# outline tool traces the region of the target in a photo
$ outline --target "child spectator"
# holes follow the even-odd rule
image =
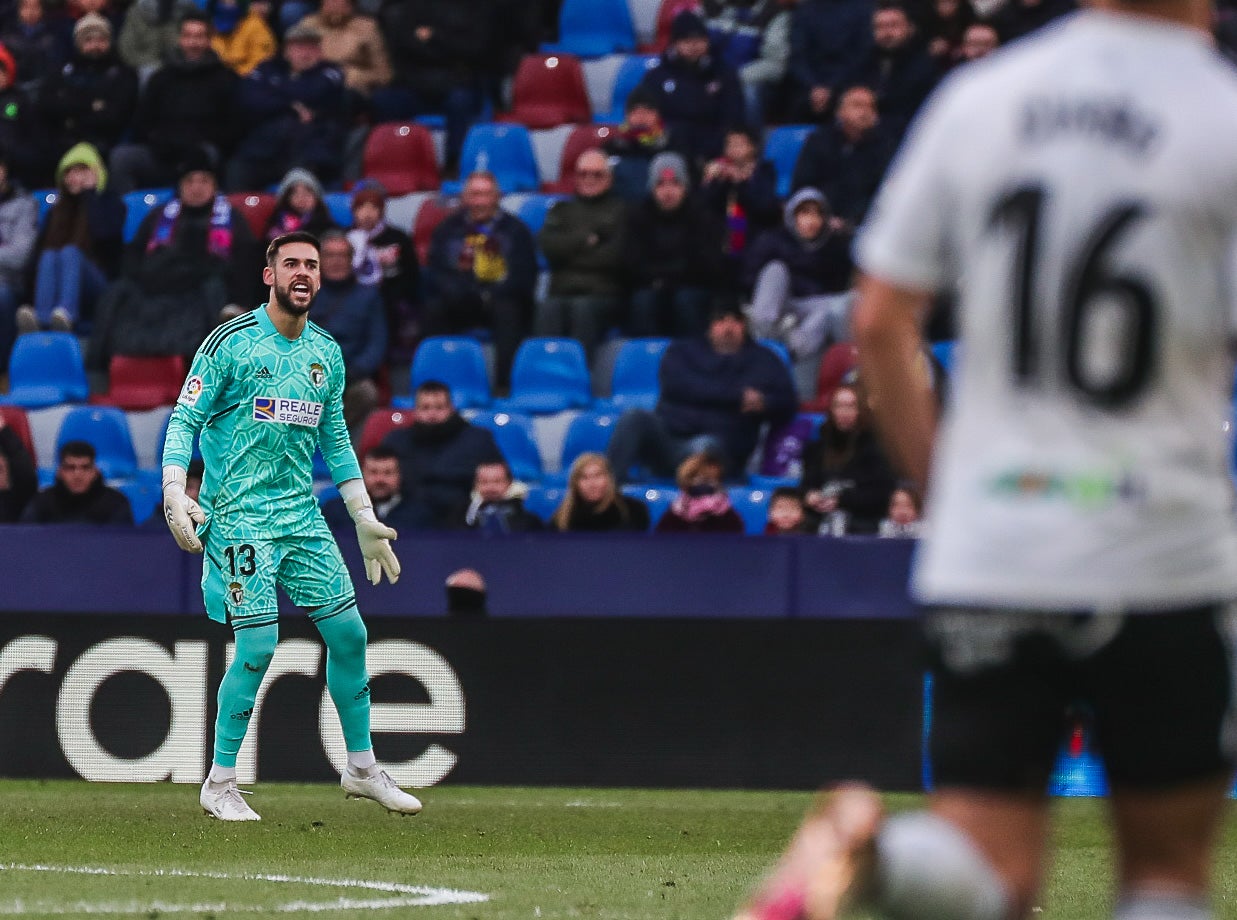
[[[268,224],[265,238],[268,242],[281,235],[298,230],[309,232],[321,237],[325,231],[338,228],[324,202],[322,185],[313,173],[303,168],[293,168],[287,172],[278,187],[276,204]]]
[[[678,468],[676,478],[679,493],[656,526],[655,533],[728,533],[741,534],[745,532],[744,520],[733,507],[722,482],[724,465],[722,461],[707,453],[696,453],[684,460]]]
[[[587,452],[577,457],[570,469],[566,496],[550,518],[551,528],[564,532],[632,531],[644,533],[649,529],[650,517],[647,505],[641,500],[623,495],[618,489],[612,470],[603,454]]]
[[[886,518],[881,521],[877,534],[883,538],[915,538],[920,535],[921,526],[922,501],[919,491],[909,484],[900,484],[891,494]]]
[[[780,487],[774,490],[770,500],[767,523],[764,534],[773,536],[798,535],[812,532],[801,493],[796,487]]]

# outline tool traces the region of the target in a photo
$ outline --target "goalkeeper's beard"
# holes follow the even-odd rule
[[[289,286],[280,287],[275,285],[274,291],[276,303],[279,309],[293,316],[303,316],[309,312],[316,297],[316,294],[302,307],[294,303],[291,297]]]

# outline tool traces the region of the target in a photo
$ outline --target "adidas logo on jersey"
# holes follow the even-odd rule
[[[267,366],[263,365],[255,374],[255,379],[264,380],[273,379],[273,375]]]

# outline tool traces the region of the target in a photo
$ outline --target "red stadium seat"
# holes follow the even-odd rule
[[[582,68],[578,58],[568,53],[530,54],[523,57],[514,76],[511,111],[502,116],[501,120],[519,122],[531,129],[545,129],[564,124],[590,122],[592,115]]]
[[[601,147],[613,131],[612,125],[577,125],[566,140],[560,157],[559,176],[555,181],[543,183],[543,191],[551,193],[570,194],[574,191],[573,171],[575,163],[581,154],[590,149]]]
[[[813,399],[803,404],[801,408],[805,412],[828,412],[831,399],[834,391],[846,375],[858,365],[858,347],[852,343],[839,342],[830,346],[822,356],[819,368],[815,395]]]
[[[402,409],[379,408],[371,412],[364,423],[358,445],[358,455],[362,458],[374,447],[380,444],[387,434],[396,429],[410,426],[414,420],[412,410]]]
[[[425,126],[414,123],[382,123],[374,126],[368,134],[364,148],[362,173],[364,178],[379,182],[390,196],[397,197],[411,192],[437,190],[441,183],[432,136]]]
[[[662,53],[668,46],[672,22],[677,14],[686,10],[701,12],[701,4],[696,0],[662,0],[658,13],[656,24],[655,37],[653,42],[640,48],[642,53]]]
[[[93,401],[133,411],[143,411],[175,403],[184,382],[186,371],[184,360],[180,355],[170,356],[142,357],[118,355],[112,357],[109,367],[110,390]]]
[[[450,208],[440,199],[429,199],[424,202],[418,211],[414,222],[412,234],[419,262],[423,265],[427,264],[432,235],[435,229],[450,212]]]
[[[0,416],[8,427],[10,427],[22,442],[37,465],[34,443],[27,415],[24,409],[15,405],[0,405]]]
[[[260,240],[264,240],[267,230],[267,226],[274,211],[277,199],[275,195],[267,192],[235,192],[226,196],[231,205],[242,213],[255,237]]]

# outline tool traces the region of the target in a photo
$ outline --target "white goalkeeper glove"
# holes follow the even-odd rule
[[[205,523],[205,515],[197,502],[186,494],[185,489],[187,478],[186,470],[175,465],[168,465],[163,468],[162,486],[164,515],[168,525],[179,547],[188,552],[198,554],[203,553],[203,546],[196,533],[196,526]]]
[[[378,585],[384,572],[392,585],[397,581],[401,571],[399,562],[391,547],[391,542],[397,538],[398,532],[377,520],[370,498],[362,480],[353,478],[340,485],[340,494],[356,527],[358,542],[363,556],[368,580],[374,585]]]

